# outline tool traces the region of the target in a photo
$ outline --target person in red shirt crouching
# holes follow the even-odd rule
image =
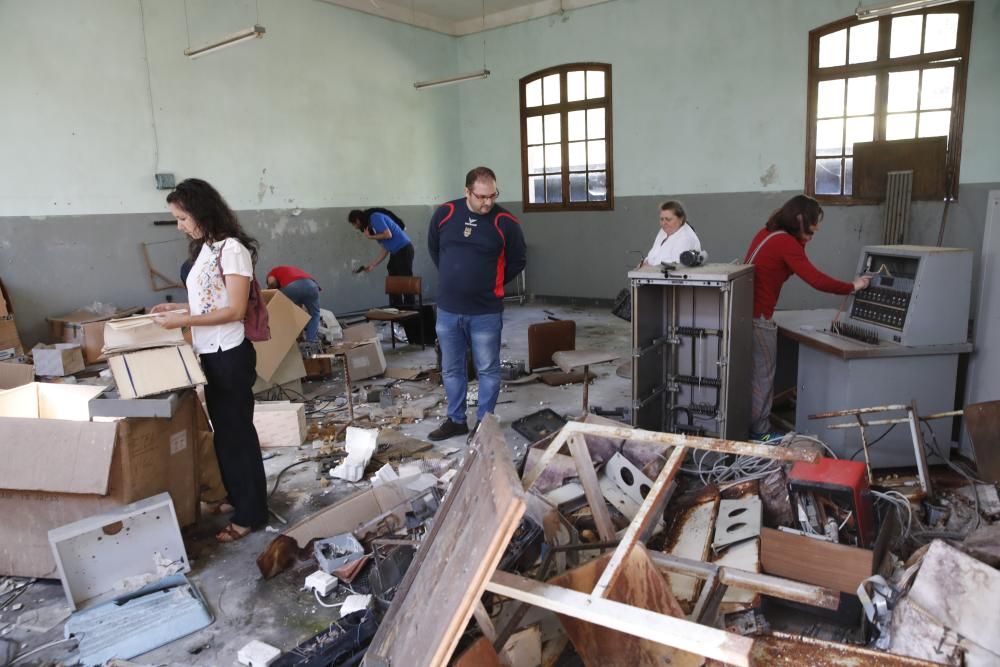
[[[783,285],[794,273],[813,288],[823,292],[845,295],[867,287],[871,278],[867,276],[856,277],[852,282],[840,281],[819,271],[806,256],[805,246],[814,236],[823,217],[822,209],[816,200],[806,195],[795,195],[770,216],[764,228],[757,233],[749,245],[744,262],[755,267],[753,311],[751,439],[765,441],[777,438],[783,434],[771,432],[769,417],[772,405],[777,341],[777,327],[771,319]]]
[[[272,289],[278,289],[292,301],[306,309],[310,316],[310,320],[305,329],[305,338],[307,343],[318,343],[318,327],[320,318],[319,295],[321,289],[317,281],[309,274],[294,266],[276,266],[269,272],[266,279],[268,287]]]

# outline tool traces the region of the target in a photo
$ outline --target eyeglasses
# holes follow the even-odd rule
[[[499,189],[497,191],[491,194],[485,195],[481,195],[475,192],[469,192],[472,196],[481,201],[487,201],[496,200],[500,194]]]

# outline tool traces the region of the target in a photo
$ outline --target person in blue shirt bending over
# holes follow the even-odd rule
[[[351,210],[347,220],[368,238],[377,241],[381,247],[380,255],[372,262],[359,268],[355,273],[370,272],[388,257],[387,271],[389,276],[413,276],[412,269],[415,249],[405,231],[405,223],[390,210],[383,208],[370,208],[363,210]],[[391,306],[413,305],[413,295],[400,296],[390,295]]]
[[[526,248],[520,222],[496,203],[499,193],[494,172],[486,167],[476,167],[466,174],[465,197],[442,204],[433,215],[428,228],[428,247],[431,258],[439,270],[436,328],[442,354],[442,374],[448,405],[447,418],[428,436],[431,441],[438,441],[469,433],[466,411],[467,372],[466,348],[470,346],[478,378],[478,400],[476,429],[485,415],[494,411],[501,386],[500,357],[504,286],[515,278],[526,266]]]

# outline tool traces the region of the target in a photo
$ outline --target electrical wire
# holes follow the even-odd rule
[[[873,441],[867,444],[869,450],[890,433],[894,429],[897,424],[892,424],[877,438]],[[853,461],[857,455],[864,451],[864,446],[855,451],[848,459]]]
[[[319,460],[315,457],[303,459],[292,463],[286,466],[280,471],[278,472],[271,490],[268,494],[268,500],[274,494],[277,489],[282,476],[285,472],[294,467],[302,464]]]
[[[326,608],[338,608],[342,606],[343,602],[331,604],[324,602],[321,598],[317,589],[313,588],[314,597],[318,603],[322,606]]]

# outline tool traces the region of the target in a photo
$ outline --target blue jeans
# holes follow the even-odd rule
[[[319,285],[312,279],[301,279],[291,282],[279,290],[293,302],[305,308],[310,316],[310,320],[306,327],[306,342],[318,342],[318,327],[320,318],[319,295]]]
[[[466,409],[467,378],[466,361],[466,348],[471,347],[478,378],[478,397],[477,420],[481,420],[488,413],[494,412],[501,386],[500,363],[500,346],[502,326],[502,313],[495,313],[476,315],[464,315],[451,313],[439,308],[437,312],[436,331],[442,354],[442,374],[448,405],[448,417],[452,422],[467,424]]]

